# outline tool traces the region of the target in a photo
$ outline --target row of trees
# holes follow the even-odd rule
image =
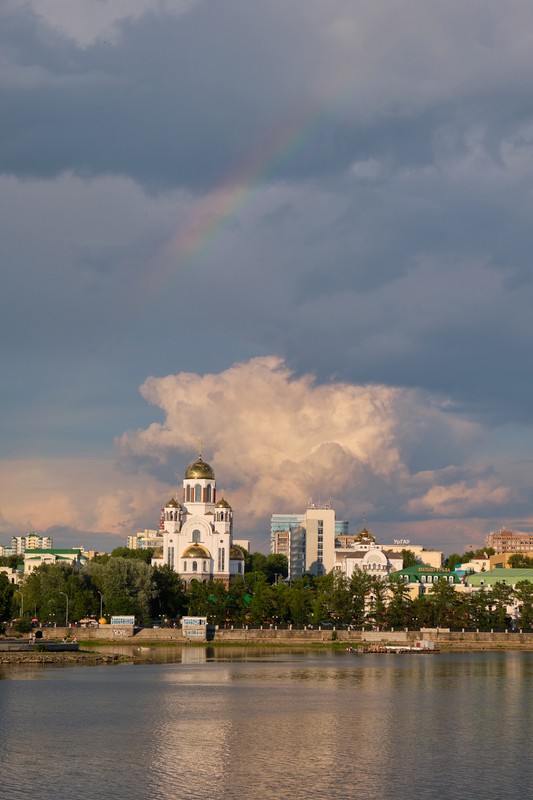
[[[37,619],[42,622],[63,624],[67,617],[67,602],[69,621],[78,621],[86,617],[99,617],[102,610],[107,617],[118,615],[134,615],[141,625],[164,618],[172,619],[188,613],[191,602],[190,593],[184,591],[179,575],[168,567],[151,567],[150,562],[153,551],[118,548],[110,554],[98,557],[79,570],[69,565],[43,565],[30,574],[20,587],[13,586],[4,574],[0,572],[0,620],[5,622],[16,618]],[[255,553],[246,557],[247,582],[261,580],[272,583],[287,576],[287,560],[284,556]],[[222,585],[214,583],[211,591],[218,593]],[[199,613],[191,607],[190,613]]]
[[[533,584],[523,581],[513,589],[504,583],[470,593],[457,592],[446,580],[433,584],[429,592],[411,601],[406,584],[392,578],[383,581],[357,570],[351,580],[331,574],[318,578],[306,576],[288,584],[280,579],[279,562],[256,560],[255,565],[263,568],[248,571],[227,589],[219,582],[193,582],[188,589],[184,588],[179,576],[168,567],[152,567],[141,558],[133,558],[120,555],[90,562],[80,571],[66,565],[44,565],[32,573],[18,590],[0,574],[0,621],[22,616],[61,624],[65,621],[67,597],[69,605],[69,620],[75,621],[88,616],[99,616],[101,604],[106,616],[133,614],[141,625],[153,620],[171,620],[186,614],[207,616],[210,621],[220,625],[262,624],[297,625],[323,624],[360,626],[367,625],[392,628],[442,627],[491,629],[508,627],[511,622],[507,614],[507,607],[513,600],[519,604],[518,626],[528,630],[533,623]]]

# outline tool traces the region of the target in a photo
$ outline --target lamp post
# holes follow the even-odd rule
[[[58,593],[66,597],[66,608],[65,623],[65,627],[68,627],[68,619],[69,601],[68,596],[65,592],[60,592]]]
[[[103,614],[103,597],[102,593],[98,590],[97,591],[100,596],[100,619],[102,618]]]

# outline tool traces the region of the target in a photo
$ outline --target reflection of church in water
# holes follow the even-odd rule
[[[161,523],[163,544],[163,557],[151,559],[153,566],[169,565],[188,585],[193,579],[203,582],[211,579],[220,580],[228,586],[231,578],[244,574],[244,551],[233,543],[233,509],[223,497],[217,501],[215,475],[211,466],[202,460],[201,454],[187,469],[183,483],[183,497],[181,503],[172,496],[162,511]]]

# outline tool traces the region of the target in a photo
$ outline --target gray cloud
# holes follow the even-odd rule
[[[4,112],[0,141],[0,227],[6,266],[0,301],[0,335],[5,347],[1,442],[9,455],[103,450],[127,428],[146,428],[161,412],[147,408],[136,392],[148,375],[223,373],[234,362],[275,353],[299,376],[314,374],[319,383],[421,388],[423,397],[448,397],[446,408],[428,424],[415,427],[407,406],[398,411],[397,434],[406,468],[414,474],[440,472],[442,489],[439,498],[419,487],[414,495],[386,482],[368,493],[381,498],[382,519],[405,518],[407,505],[414,520],[443,512],[450,502],[445,490],[456,491],[464,516],[483,518],[483,497],[497,501],[502,513],[526,517],[531,488],[513,459],[520,448],[516,425],[529,442],[533,403],[532,356],[531,182],[533,175],[533,115],[531,93],[533,8],[529,2],[480,4],[472,1],[379,3],[330,0],[188,2],[145,0],[99,4],[72,1],[67,13],[48,0],[8,0],[0,11],[0,100]],[[506,463],[492,474],[481,456],[469,461],[470,438],[455,441],[437,419],[477,423]],[[168,479],[169,463],[149,466],[160,482]],[[501,473],[503,485],[514,487],[505,497],[493,493]],[[408,420],[409,434],[402,443],[402,417]]]

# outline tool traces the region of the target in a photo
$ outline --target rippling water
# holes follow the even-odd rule
[[[105,800],[207,798],[309,798],[379,800],[418,798],[488,798],[516,800],[533,796],[531,727],[533,695],[533,654],[517,653],[355,656],[344,652],[247,651],[186,648],[154,653],[162,663],[151,663],[154,652],[148,653],[146,663],[96,667],[7,667],[0,674],[0,756],[1,762],[0,797],[4,800],[35,798],[42,800]]]

